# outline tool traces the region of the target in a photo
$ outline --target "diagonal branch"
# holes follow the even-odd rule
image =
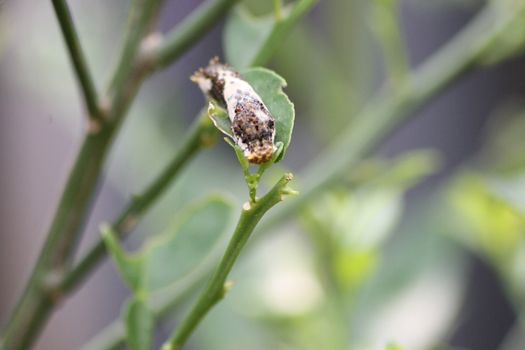
[[[97,93],[89,70],[86,61],[70,11],[65,0],[52,0],[52,3],[71,59],[75,73],[83,95],[89,119],[95,122],[100,122],[103,118],[101,111],[99,107]]]

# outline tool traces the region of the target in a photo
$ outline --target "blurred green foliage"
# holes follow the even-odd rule
[[[491,122],[486,146],[478,157],[478,166],[465,169],[454,178],[449,186],[449,199],[455,215],[456,233],[452,236],[489,263],[500,277],[520,319],[523,319],[525,303],[525,169],[523,161],[525,154],[522,133],[524,126],[523,112],[514,108],[506,108],[496,114],[496,118]],[[505,153],[505,157],[498,156]]]

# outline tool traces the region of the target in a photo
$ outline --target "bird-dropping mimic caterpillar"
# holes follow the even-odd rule
[[[261,164],[270,161],[276,149],[274,142],[275,138],[275,120],[262,100],[249,83],[242,79],[239,73],[234,70],[228,65],[221,63],[218,58],[214,57],[210,61],[207,67],[201,68],[191,77],[192,81],[196,82],[204,93],[227,109],[228,116],[232,124],[231,128],[234,136],[234,140],[250,163]]]

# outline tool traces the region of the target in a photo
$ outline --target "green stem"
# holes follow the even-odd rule
[[[202,5],[189,16],[178,26],[173,30],[167,34],[163,44],[159,48],[154,48],[153,52],[149,53],[152,67],[157,69],[166,66],[179,57],[183,53],[187,51],[189,47],[199,39],[235,5],[239,0],[216,0],[209,1]]]
[[[216,129],[208,117],[205,110],[200,115],[192,129],[186,137],[176,155],[163,171],[146,189],[142,194],[134,197],[133,199],[121,213],[112,225],[113,230],[121,237],[125,236],[136,224],[140,218],[161,196],[185,167],[196,155],[200,150],[214,143],[217,135]],[[102,240],[99,240],[93,247],[68,274],[64,279],[61,286],[61,293],[69,293],[82,282],[106,254],[106,248]]]
[[[86,213],[90,206],[92,195],[96,186],[99,172],[100,172],[107,153],[108,146],[111,142],[112,130],[105,128],[102,132],[86,137],[65,188],[47,238],[25,290],[4,332],[4,342],[1,349],[25,349],[31,346],[48,318],[51,311],[63,297],[55,288],[56,281],[64,271],[75,247],[85,220]]]
[[[175,332],[162,348],[164,350],[180,350],[200,322],[213,306],[224,297],[226,291],[225,284],[227,277],[231,270],[241,251],[257,224],[268,210],[278,203],[283,200],[283,197],[291,192],[287,187],[288,183],[292,180],[292,174],[286,174],[277,183],[266,195],[256,202],[243,207],[242,212],[235,230],[222,259],[216,269],[207,286],[200,295],[197,301],[189,313],[183,320]]]
[[[70,11],[65,0],[52,0],[52,3],[70,56],[76,76],[82,92],[88,113],[90,119],[96,122],[100,122],[103,118],[101,111],[98,104],[98,99],[95,87],[89,70],[86,61],[73,21]]]

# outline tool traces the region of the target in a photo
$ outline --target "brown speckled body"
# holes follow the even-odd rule
[[[192,76],[192,80],[198,83],[202,90],[211,98],[217,101],[228,110],[228,114],[232,123],[232,130],[235,141],[242,150],[250,163],[261,164],[270,161],[275,151],[274,139],[275,135],[275,124],[274,119],[260,97],[247,82],[242,79],[239,74],[227,65],[220,63],[219,59],[213,58],[207,67],[201,69]]]

